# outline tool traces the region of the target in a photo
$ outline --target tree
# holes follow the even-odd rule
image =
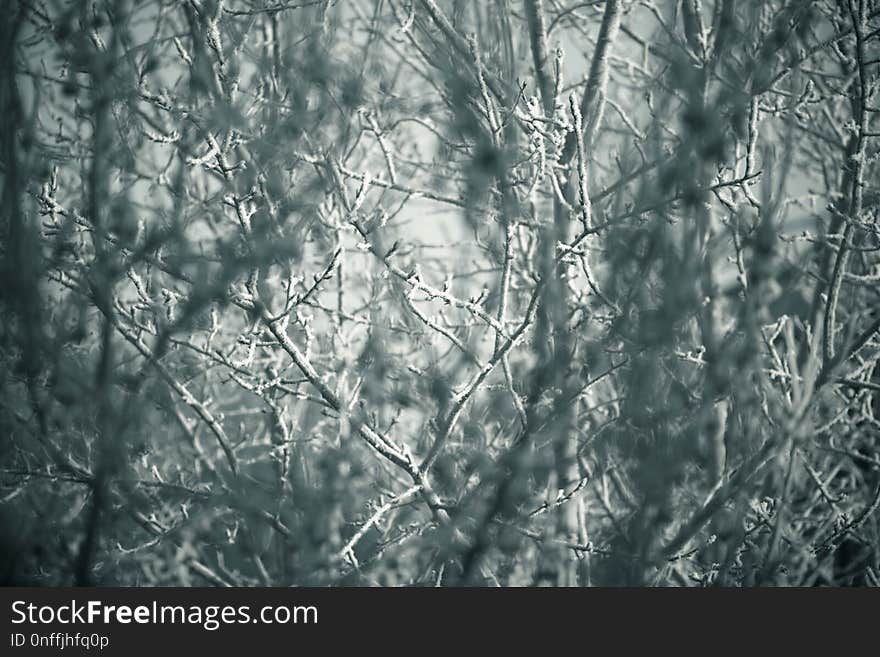
[[[245,0],[21,2],[4,2],[2,201],[2,511],[17,534],[4,536],[4,578],[33,584],[748,585],[879,584],[880,544],[878,273],[877,108],[879,9],[873,0],[811,2],[494,0],[371,0],[288,2]]]

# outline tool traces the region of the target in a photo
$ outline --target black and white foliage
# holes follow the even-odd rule
[[[878,228],[880,4],[873,0],[34,0],[2,2],[0,289],[0,578],[18,584],[231,585],[880,585],[880,239]]]

